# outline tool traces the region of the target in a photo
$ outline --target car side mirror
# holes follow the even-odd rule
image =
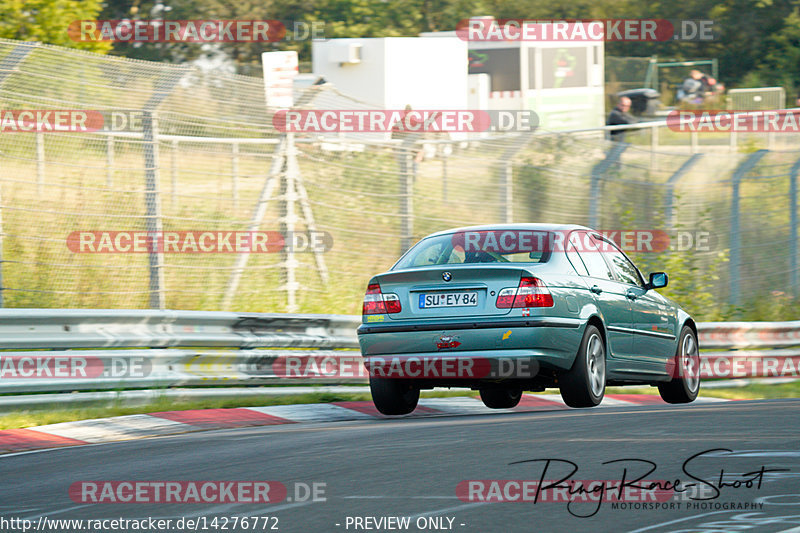
[[[649,275],[649,281],[644,288],[648,290],[665,287],[668,283],[668,277],[666,273],[662,272],[654,272]]]

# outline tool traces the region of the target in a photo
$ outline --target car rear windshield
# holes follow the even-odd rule
[[[409,250],[393,268],[393,270],[436,265],[482,263],[544,263],[549,260],[551,253],[548,244],[552,236],[549,232],[528,230],[482,230],[476,231],[460,232],[425,238]]]

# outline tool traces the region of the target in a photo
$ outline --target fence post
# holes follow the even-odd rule
[[[239,146],[238,142],[232,142],[232,160],[231,164],[232,178],[232,202],[234,211],[238,211],[238,203],[239,195],[238,191],[239,159]]]
[[[149,306],[154,309],[165,309],[164,292],[163,249],[161,241],[162,235],[162,224],[160,210],[158,183],[158,169],[159,165],[158,148],[158,131],[157,120],[152,111],[145,111],[143,115],[143,146],[145,170],[145,177],[146,231],[150,240],[149,261],[149,289],[150,293]]]
[[[8,54],[0,62],[0,86],[4,83],[7,77],[18,70],[19,65],[22,64],[29,54],[42,44],[39,42],[23,42],[25,43],[20,43]]]
[[[281,234],[286,242],[294,242],[297,218],[295,211],[295,207],[297,200],[297,193],[296,182],[299,174],[294,141],[294,133],[286,133],[286,170],[285,179],[281,181],[280,199],[282,204],[281,213]],[[294,246],[283,247],[284,266],[283,270],[285,287],[287,294],[287,311],[292,313],[297,311],[296,295],[297,291],[296,271],[297,263],[294,251]]]
[[[16,72],[19,66],[33,50],[37,48],[41,43],[37,42],[26,42],[19,44],[7,55],[0,62],[0,88],[10,74]],[[2,275],[3,271],[3,245],[2,210],[0,206],[0,308],[4,307],[4,288]],[[41,187],[39,175],[44,172],[43,163],[44,156],[43,149],[43,139],[41,143],[42,148],[41,159],[41,167],[40,169],[39,145],[40,141],[38,137],[41,133],[37,133],[36,143],[37,153],[37,189],[41,194]],[[1,197],[0,198],[0,204],[2,204]]]
[[[503,179],[503,186],[504,222],[506,223],[512,223],[513,219],[513,163],[509,160],[504,164]]]
[[[149,285],[150,295],[150,308],[165,309],[163,249],[162,235],[162,224],[160,208],[159,185],[159,174],[158,125],[155,113],[160,105],[171,93],[187,72],[191,71],[192,67],[173,68],[168,71],[168,75],[157,80],[152,93],[143,106],[143,118],[142,122],[143,134],[143,149],[146,185],[146,230],[150,239],[149,264],[150,281]]]
[[[800,159],[798,159],[791,168],[790,173],[790,262],[792,293],[793,297],[797,298],[800,293],[798,274],[798,229],[797,196],[797,180],[800,173]]]
[[[667,182],[667,195],[665,203],[665,209],[664,213],[667,228],[670,230],[674,229],[675,224],[674,192],[678,181],[682,178],[697,161],[703,157],[703,154],[692,154],[681,166],[676,172],[671,175]]]
[[[178,171],[178,165],[177,161],[178,155],[178,141],[174,139],[171,143],[170,161],[171,165],[170,171],[171,185],[171,205],[174,211],[177,205],[177,193],[178,185],[177,181]]]
[[[729,285],[729,303],[732,305],[738,305],[739,301],[740,281],[740,256],[739,225],[739,185],[744,176],[752,170],[758,162],[768,151],[763,149],[753,153],[741,164],[736,168],[731,179],[732,186],[730,240]]]
[[[651,142],[650,147],[651,151],[650,156],[650,171],[651,173],[657,170],[658,164],[658,153],[657,153],[659,142],[659,127],[650,127],[651,137]]]
[[[36,161],[36,168],[37,190],[38,194],[41,196],[43,192],[44,177],[45,171],[45,151],[44,134],[41,132],[36,132],[35,135]]]
[[[442,201],[446,204],[448,200],[448,195],[447,170],[447,163],[448,155],[445,153],[443,153],[442,158]]]
[[[115,142],[113,136],[110,131],[107,135],[106,140],[107,160],[106,185],[109,189],[113,187],[114,176],[115,154],[114,152],[115,148]]]
[[[506,223],[513,223],[513,159],[529,142],[535,130],[531,129],[530,131],[522,132],[500,155],[496,161],[498,166],[499,180],[501,187],[501,216],[498,218]]]
[[[400,170],[399,175],[400,225],[401,245],[400,254],[402,254],[410,248],[413,243],[413,207],[414,161],[413,148],[415,144],[414,136],[409,136],[404,138],[400,145],[399,151],[397,155]]]
[[[3,235],[4,235],[3,231],[2,211],[2,207],[0,207],[0,309],[4,307],[4,290],[5,288],[3,282],[3,266],[4,262],[3,257],[3,248],[4,242]],[[0,206],[2,205],[2,195],[1,184],[0,187]]]
[[[271,158],[271,164],[257,203],[254,209],[248,229],[250,235],[258,231],[267,209],[268,203],[273,193],[276,184],[284,170],[286,163],[286,134],[283,134],[279,139]],[[228,285],[223,296],[222,305],[222,310],[229,310],[231,304],[240,283],[241,278],[250,256],[249,252],[241,252],[237,257],[229,278]]]
[[[630,146],[626,143],[614,143],[607,153],[606,158],[595,165],[592,169],[590,176],[590,193],[589,226],[596,229],[599,222],[599,204],[601,200],[601,181],[605,178],[605,174],[612,165],[619,160],[622,153]]]

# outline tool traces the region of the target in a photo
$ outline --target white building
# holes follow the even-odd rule
[[[549,130],[560,130],[599,127],[605,124],[604,45],[603,40],[549,41],[543,40],[469,41],[452,32],[423,33],[420,37],[335,39],[312,42],[312,67],[314,75],[323,76],[343,93],[384,109],[401,109],[408,104],[417,109],[531,110],[538,114],[540,127]]]
[[[416,109],[468,109],[468,48],[466,42],[453,35],[448,38],[416,37],[362,38],[335,39],[312,42],[312,70],[315,76],[323,76],[325,80],[334,84],[341,92],[373,105],[380,109],[403,109],[407,104]]]

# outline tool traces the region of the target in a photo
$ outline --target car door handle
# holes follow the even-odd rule
[[[635,300],[639,297],[638,296],[635,292],[632,291],[628,291],[626,294],[627,298],[631,300]]]
[[[591,292],[596,293],[594,294],[599,294],[603,292],[601,288],[599,286],[595,285],[590,288]]]

